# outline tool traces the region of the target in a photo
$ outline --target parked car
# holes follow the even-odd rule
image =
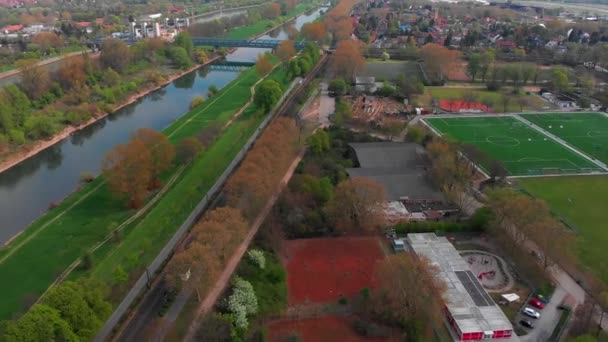
[[[522,326],[532,329],[534,328],[534,326],[530,321],[526,320],[521,320],[520,323]]]
[[[545,306],[545,304],[538,299],[536,298],[531,298],[529,302],[529,304],[539,309],[543,309]]]
[[[547,304],[550,302],[550,297],[542,295],[543,294],[537,294],[535,297],[542,302],[542,303]]]
[[[533,309],[527,307],[522,311],[524,315],[537,319],[540,318],[540,313],[537,311]]]

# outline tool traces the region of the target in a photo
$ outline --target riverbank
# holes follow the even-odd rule
[[[31,157],[52,146],[76,132],[87,127],[125,107],[134,103],[143,97],[166,86],[177,79],[199,68],[212,63],[224,57],[222,56],[217,56],[202,64],[198,64],[188,69],[169,75],[166,80],[156,85],[147,87],[137,93],[130,96],[123,102],[113,107],[111,111],[103,112],[98,115],[94,116],[84,123],[77,126],[70,126],[66,127],[59,132],[53,135],[50,139],[38,141],[23,145],[16,151],[7,155],[0,163],[0,173],[5,171]]]

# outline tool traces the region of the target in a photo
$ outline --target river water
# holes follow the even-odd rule
[[[87,171],[98,175],[104,154],[118,144],[128,141],[131,133],[140,128],[149,128],[161,130],[186,113],[193,97],[206,94],[210,86],[214,85],[220,89],[238,77],[238,72],[224,71],[214,71],[207,67],[203,67],[187,74],[168,85],[142,98],[138,101],[77,132],[45,150],[0,174],[0,246],[25,228],[47,210],[50,204],[61,200],[77,188],[81,174]],[[240,48],[226,58],[230,61],[255,61],[258,55],[267,49]],[[311,13],[298,17],[294,24],[299,31],[302,25],[319,17],[321,10],[316,10]],[[284,27],[260,38],[261,39],[285,39],[288,35]]]

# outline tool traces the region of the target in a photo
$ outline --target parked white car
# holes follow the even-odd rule
[[[525,309],[524,307],[523,314],[525,314],[525,315],[536,319],[540,318],[540,313],[537,311],[531,308],[526,307]]]

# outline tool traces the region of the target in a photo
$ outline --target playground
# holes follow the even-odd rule
[[[422,120],[437,133],[462,143],[474,146],[490,158],[479,166],[488,174],[490,160],[497,160],[501,162],[511,177],[522,176],[554,174],[574,174],[602,172],[602,168],[580,154],[556,141],[544,133],[536,129],[524,120],[514,116],[485,116],[450,117],[428,118]]]
[[[505,261],[500,257],[494,254],[488,252],[476,250],[467,250],[460,253],[464,260],[466,260],[471,270],[478,278],[483,287],[489,292],[497,292],[501,293],[512,290],[514,283],[514,278],[507,266]]]
[[[604,163],[608,164],[608,115],[601,113],[547,113],[545,114],[522,114],[521,117],[531,122],[554,135],[557,136],[586,154],[591,157],[599,160]]]

